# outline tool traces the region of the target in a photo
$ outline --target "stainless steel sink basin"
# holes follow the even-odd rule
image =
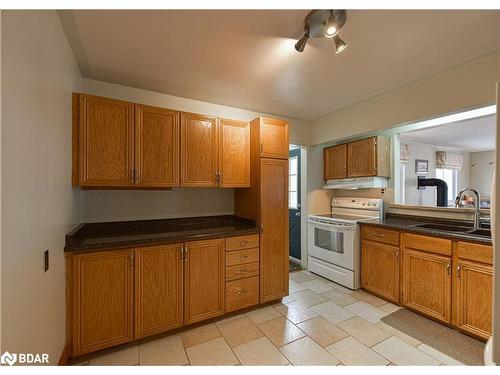
[[[427,224],[418,224],[414,225],[415,227],[422,228],[437,230],[439,231],[454,232],[464,233],[471,230],[473,228],[469,227],[455,226],[451,225],[441,224],[436,224],[431,223]]]
[[[466,232],[469,234],[478,236],[487,237],[491,238],[491,230],[489,229],[473,229],[473,230]]]
[[[417,224],[413,227],[419,228],[423,228],[430,229],[438,231],[458,233],[466,234],[476,236],[491,238],[491,230],[484,228],[474,228],[462,226],[456,226],[444,224],[428,223],[424,224]]]

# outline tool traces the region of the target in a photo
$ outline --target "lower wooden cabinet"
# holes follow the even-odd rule
[[[456,310],[456,320],[455,325],[460,329],[486,339],[490,337],[492,332],[492,298],[493,270],[491,265],[485,265],[478,263],[466,261],[459,261],[457,264],[457,276],[455,300],[454,307]]]
[[[488,339],[492,333],[493,280],[493,247],[478,244],[474,244],[463,242],[458,242],[457,247],[457,256],[454,262],[454,301],[453,306],[455,319],[454,324],[461,330],[483,339]]]
[[[184,314],[185,324],[188,324],[204,320],[224,314],[224,239],[216,239],[214,240],[205,240],[186,243],[185,248],[185,293]]]
[[[128,342],[133,340],[133,250],[117,250],[119,251],[78,254],[72,257],[72,297],[71,301],[72,323],[72,351],[74,357],[112,346]]]
[[[135,339],[183,326],[183,244],[167,245],[135,249],[135,304],[134,329]]]
[[[224,238],[119,250],[107,250],[77,253],[69,253],[66,258],[67,265],[68,341],[71,345],[71,356],[75,357],[219,316],[225,313],[259,304],[260,269],[259,250],[259,234],[231,237],[227,246]]]
[[[451,323],[451,258],[445,256],[418,251],[405,248],[403,252],[402,302],[404,306],[421,312],[437,320],[447,323]]]
[[[399,290],[400,248],[394,246],[367,240],[362,240],[361,279],[361,284],[363,289],[370,291],[390,301],[399,303]]]

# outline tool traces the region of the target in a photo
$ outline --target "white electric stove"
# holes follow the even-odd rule
[[[377,221],[383,217],[383,203],[382,199],[360,198],[333,198],[331,204],[331,212],[326,214],[308,215],[308,270],[333,281],[354,290],[360,288],[360,232],[358,223],[362,222]]]

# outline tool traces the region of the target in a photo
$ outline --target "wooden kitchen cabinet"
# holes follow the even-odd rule
[[[347,178],[347,144],[342,144],[335,146],[329,147],[324,149],[324,180]]]
[[[73,94],[73,185],[88,187],[133,187],[134,151],[134,103],[83,94]]]
[[[348,142],[347,153],[348,177],[360,177],[379,176],[390,177],[390,166],[389,143],[388,139],[384,137],[374,137],[349,143]]]
[[[74,357],[130,341],[133,339],[133,297],[134,251],[130,250],[123,250],[77,254],[72,257],[72,296],[71,300],[72,322],[72,351]]]
[[[277,119],[267,118],[261,117],[253,121],[258,121],[260,126],[259,136],[260,146],[260,157],[265,158],[289,159],[288,127],[288,123],[285,121]]]
[[[260,245],[260,303],[277,299],[288,295],[288,198],[288,160],[260,158],[260,222],[261,226]]]
[[[451,323],[451,257],[440,255],[434,253],[415,250],[407,247],[405,241],[405,247],[403,251],[402,302],[404,306],[413,309],[442,322],[449,324]]]
[[[191,113],[181,113],[181,186],[202,187],[213,187],[217,186],[218,160],[218,121],[216,117],[209,116]]]
[[[136,176],[135,186],[149,188],[179,186],[179,124],[180,112],[161,108],[135,104],[135,164]]]
[[[372,176],[386,177],[390,177],[390,145],[388,137],[378,136],[361,140],[326,148],[323,150],[324,154],[324,180],[335,179],[365,177],[374,177]]]
[[[399,286],[400,282],[399,278],[400,272],[400,250],[399,246],[394,246],[383,243],[377,242],[363,238],[362,243],[361,274],[361,285],[363,289],[374,293],[392,302],[399,303]]]
[[[477,244],[458,242],[457,247],[458,256],[454,264],[454,287],[455,291],[454,296],[453,306],[455,313],[455,320],[454,324],[461,330],[483,339],[487,339],[491,336],[492,332],[493,280],[493,247]]]
[[[224,187],[250,187],[250,126],[247,122],[225,119],[220,119],[219,126],[219,164],[220,182],[219,186]]]
[[[186,325],[218,316],[224,314],[224,291],[225,287],[224,272],[225,262],[224,239],[216,239],[212,240],[206,240],[189,242],[185,244],[184,275],[184,285],[185,297],[184,308],[184,319]]]
[[[183,326],[183,286],[184,282],[183,257],[183,244],[175,244],[141,248],[135,249],[135,298],[134,335],[135,339],[166,331]]]

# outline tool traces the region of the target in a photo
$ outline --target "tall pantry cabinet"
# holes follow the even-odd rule
[[[277,299],[288,295],[288,149],[288,123],[281,120],[260,117],[250,122],[250,155],[251,177],[250,188],[235,190],[235,215],[253,220],[260,226],[260,303]]]

